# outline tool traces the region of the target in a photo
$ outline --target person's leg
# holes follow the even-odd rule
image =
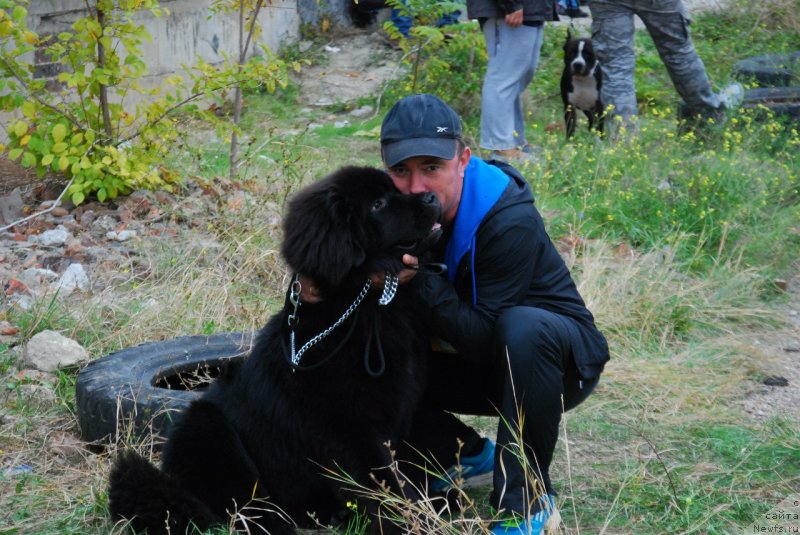
[[[689,20],[684,6],[681,0],[658,0],[658,1],[642,3],[637,13],[644,23],[654,42],[661,58],[677,91],[684,101],[689,112],[705,118],[716,117],[721,111],[721,103],[719,97],[713,91],[703,63],[696,51],[690,37]]]
[[[518,104],[520,95],[524,88],[523,84],[531,79],[538,60],[542,28],[523,26],[511,28],[500,18],[490,18],[482,25],[489,58],[483,84],[480,135],[480,146],[485,149],[496,150],[513,149],[520,145],[517,136],[520,127],[517,116],[522,114]]]
[[[535,31],[532,46],[532,53],[528,59],[529,61],[528,67],[521,77],[514,104],[514,124],[515,146],[519,147],[523,147],[527,144],[526,133],[526,127],[523,109],[523,96],[534,77],[539,62],[544,33],[544,24],[530,28]]]
[[[463,414],[497,416],[496,394],[501,380],[492,369],[471,363],[456,354],[433,353],[430,357],[426,389],[415,413],[412,427],[406,444],[398,446],[399,458],[406,462],[401,470],[411,481],[421,481],[425,478],[421,466],[427,464],[433,473],[443,472],[461,458],[478,454],[483,444],[482,437],[472,428],[464,423],[452,413]]]
[[[634,42],[634,14],[630,0],[619,2],[610,2],[606,0],[588,0],[593,17],[592,26],[592,39],[595,51],[602,67],[603,81],[601,92],[601,101],[604,107],[613,107],[605,124],[609,130],[609,134],[613,136],[621,121],[626,126],[630,125],[631,118],[638,114],[634,79],[635,65]]]
[[[562,412],[574,407],[585,399],[596,386],[598,379],[582,380],[575,366],[572,355],[574,347],[581,343],[577,324],[572,320],[554,313],[530,307],[515,307],[506,311],[498,321],[496,332],[498,361],[495,365],[505,367],[506,374],[501,403],[501,420],[498,427],[493,503],[496,507],[521,513],[527,512],[533,500],[544,491],[551,495],[555,493],[550,480],[549,470],[558,437],[558,430]],[[524,444],[524,459],[520,441]],[[520,431],[520,420],[524,426]],[[538,507],[534,502],[533,511]]]

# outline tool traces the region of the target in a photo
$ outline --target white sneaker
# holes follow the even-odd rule
[[[734,110],[741,106],[744,99],[744,88],[741,83],[736,82],[729,85],[722,90],[719,94],[722,107],[727,110]]]

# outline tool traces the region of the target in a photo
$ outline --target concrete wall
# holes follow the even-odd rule
[[[208,16],[211,0],[160,0],[160,7],[170,10],[170,15],[158,18],[147,12],[138,13],[136,21],[141,23],[153,38],[152,42],[143,43],[142,50],[150,75],[157,76],[181,70],[181,66],[193,64],[198,56],[211,63],[222,62],[224,53],[235,57],[238,49],[238,17],[234,14]],[[262,30],[259,42],[276,52],[282,43],[296,40],[299,35],[300,19],[296,0],[274,0],[265,2],[258,17]],[[29,10],[29,22],[31,29],[40,35],[55,34],[68,29],[73,21],[85,13],[83,0],[40,0],[33,2]]]
[[[135,21],[144,26],[153,39],[143,42],[141,47],[148,74],[140,82],[146,88],[159,86],[167,75],[184,72],[183,65],[190,66],[196,63],[198,57],[210,63],[224,62],[224,56],[238,57],[238,17],[235,13],[210,16],[211,0],[160,0],[159,5],[171,14],[159,18],[146,11],[137,13]],[[301,21],[296,0],[268,0],[259,12],[259,21],[262,31],[257,41],[277,53],[282,43],[298,40]],[[28,10],[28,27],[40,36],[55,35],[64,31],[69,31],[73,22],[86,14],[84,0],[33,0]],[[62,65],[52,62],[40,50],[22,59],[35,65],[35,76],[46,80],[53,91],[59,90],[60,86],[56,80]],[[9,122],[19,114],[2,112],[0,116],[0,143],[7,142],[6,128]],[[132,93],[127,98],[127,104],[134,104],[141,96]],[[251,46],[251,53],[260,53],[260,49]]]
[[[209,63],[223,62],[225,54],[236,58],[238,47],[238,18],[236,14],[210,16],[211,0],[160,0],[159,5],[171,13],[158,19],[148,12],[138,13],[136,21],[144,26],[153,39],[142,44],[143,56],[148,68],[148,77],[141,81],[145,87],[160,86],[164,77],[175,72],[183,72],[183,65],[192,66],[198,57]],[[346,7],[351,0],[267,0],[260,11],[259,20],[262,31],[258,41],[276,53],[282,44],[294,42],[299,38],[301,24],[317,25],[325,13],[337,25],[351,26]],[[33,0],[28,8],[30,29],[41,36],[69,30],[73,22],[86,14],[84,0]],[[40,52],[31,54],[24,60],[36,65],[36,77],[50,80],[50,86],[56,91],[59,87],[56,78],[61,67]],[[18,114],[0,113],[0,144],[7,141],[6,131],[7,123]],[[127,104],[138,97],[131,95]]]
[[[331,21],[338,25],[347,26],[351,26],[352,23],[347,13],[347,8],[352,0],[296,0],[297,7],[302,24],[308,24],[312,26],[317,26],[321,21],[323,15],[327,15]]]

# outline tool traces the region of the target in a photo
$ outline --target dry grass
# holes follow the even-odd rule
[[[731,330],[776,323],[775,312],[758,301],[763,283],[755,270],[746,269],[737,262],[718,263],[709,271],[695,277],[689,275],[691,259],[678,261],[674,253],[679,247],[675,244],[641,254],[627,247],[612,247],[605,241],[595,241],[587,244],[578,264],[572,267],[579,273],[579,289],[603,330],[627,338],[617,347],[632,347],[651,340],[658,340],[660,347],[664,347],[690,330],[703,330],[730,334]]]
[[[731,367],[731,349],[713,340],[700,344],[687,342],[688,324],[721,334],[727,333],[732,318],[749,325],[767,322],[771,315],[740,289],[752,286],[752,274],[735,266],[720,266],[720,277],[691,279],[667,252],[619,256],[608,242],[590,243],[577,257],[573,269],[579,276],[581,291],[609,338],[614,355],[597,393],[577,413],[578,422],[589,414],[602,414],[605,420],[635,429],[655,420],[681,425],[720,417],[718,407],[726,405],[746,368]],[[102,348],[124,347],[166,336],[193,333],[204,325],[255,330],[281,302],[286,280],[274,245],[267,247],[253,239],[237,239],[233,229],[210,242],[184,235],[171,242],[144,243],[119,285],[89,300],[70,304],[76,332],[94,332],[95,355]],[[78,432],[74,416],[59,397],[46,404],[18,388],[8,391],[4,403],[10,422],[1,427],[0,443],[6,452],[4,465],[31,465],[34,472],[0,491],[4,523],[19,526],[27,533],[57,533],[65,524],[64,533],[97,533],[118,532],[105,521],[105,484],[110,460],[118,447],[132,445],[153,459],[152,443],[131,444],[123,431],[117,445],[96,456],[77,446],[66,456],[51,443],[54,429],[68,434]],[[563,450],[556,462],[561,474],[574,473],[578,479],[585,477],[586,441],[592,443],[591,459],[620,460],[620,452],[632,459],[647,457],[646,467],[655,462],[651,446],[635,433],[625,441],[592,442],[596,423],[582,423],[571,434],[572,447],[569,456]],[[435,503],[397,505],[424,533],[479,533],[482,528],[474,509],[484,491],[465,495],[464,511],[444,510]],[[643,469],[641,463],[632,463],[630,478]],[[478,422],[489,429],[496,424],[491,420]],[[569,525],[580,526],[580,518],[573,518]],[[567,414],[568,427],[574,416]],[[569,492],[563,500],[569,505]]]
[[[137,252],[116,276],[117,280],[103,291],[69,312],[75,318],[73,335],[83,338],[89,349],[96,353],[179,335],[228,331],[256,331],[265,323],[268,316],[282,304],[284,290],[288,282],[286,270],[280,258],[275,237],[255,235],[241,238],[230,233],[215,236],[193,230],[184,230],[172,241],[157,240],[140,243]],[[247,217],[260,217],[256,214]]]

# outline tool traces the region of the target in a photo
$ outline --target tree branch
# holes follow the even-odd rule
[[[240,64],[244,63],[246,53],[254,34],[256,26],[256,21],[259,14],[260,10],[264,3],[264,0],[258,0],[253,12],[253,15],[250,29],[240,58]]]
[[[67,118],[71,123],[80,128],[84,126],[75,118],[65,111],[44,101],[44,100],[33,92],[30,87],[22,78],[4,56],[0,55],[0,62],[2,62],[4,66],[22,86],[30,98],[34,99],[37,103]]]
[[[164,111],[159,117],[149,122],[145,126],[134,133],[114,143],[115,147],[139,137],[149,127],[155,125],[177,109],[194,100],[205,95],[205,92],[199,92],[187,97]],[[213,89],[210,91],[215,92],[239,84],[239,80],[224,84]]]
[[[106,62],[106,50],[102,40],[105,34],[106,24],[106,13],[98,1],[97,10],[97,21],[101,29],[101,33],[97,40],[97,67],[105,70]],[[98,81],[99,85],[99,94],[100,106],[102,114],[104,130],[106,135],[109,139],[113,139],[113,134],[111,122],[108,95],[108,86]]]

